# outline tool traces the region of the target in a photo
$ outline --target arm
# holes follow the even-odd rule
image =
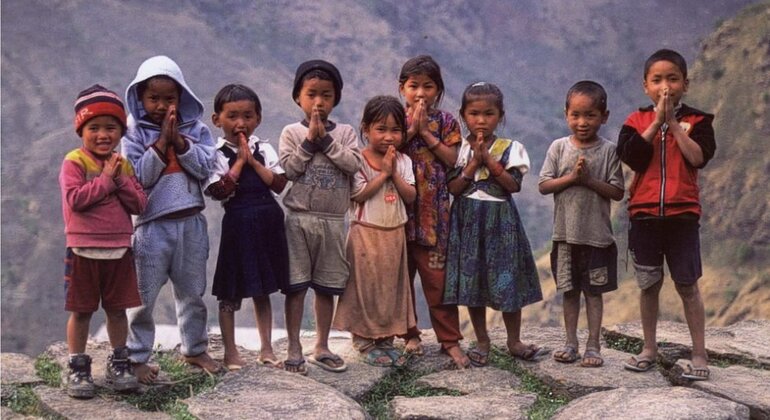
[[[135,174],[141,185],[145,188],[150,188],[156,184],[167,165],[165,158],[158,149],[154,147],[151,143],[144,141],[141,131],[135,127],[130,127],[126,134],[121,141],[122,148],[121,153],[132,165],[135,169]],[[144,144],[151,144],[146,148]]]
[[[130,214],[138,215],[143,212],[147,204],[147,196],[137,178],[133,175],[122,174],[114,180],[118,186],[118,189],[116,193],[117,197]]]
[[[288,126],[283,129],[279,139],[279,156],[280,166],[286,171],[285,173],[288,180],[293,181],[297,179],[305,173],[308,164],[318,150],[318,148],[316,144],[305,138],[305,134],[300,134],[294,131],[293,126]]]
[[[65,160],[62,165],[59,177],[59,181],[62,192],[63,200],[74,212],[81,212],[86,210],[95,204],[105,199],[108,195],[114,191],[117,187],[111,176],[103,172],[101,174],[90,181],[86,181],[85,170],[77,162],[70,160]]]
[[[713,116],[709,115],[705,115],[703,119],[694,124],[691,135],[687,134],[678,123],[670,124],[670,131],[674,138],[686,161],[692,166],[696,168],[703,168],[706,164],[713,156],[716,148],[712,124]]]
[[[581,185],[583,185],[589,188],[597,193],[604,198],[619,201],[623,198],[624,194],[624,190],[608,183],[589,176],[585,180],[581,181]]]
[[[561,155],[561,143],[557,140],[550,145],[545,157],[544,163],[541,169],[538,186],[539,192],[544,195],[558,193],[576,184],[578,180],[577,167],[564,175],[559,177],[559,159]]]
[[[514,178],[512,174],[505,170],[504,166],[487,153],[484,157],[485,161],[485,165],[489,170],[492,177],[503,187],[505,191],[512,194],[521,191],[521,184]]]
[[[339,139],[333,139],[328,133],[318,141],[318,147],[332,162],[336,166],[343,172],[349,176],[353,176],[361,167],[363,163],[363,158],[358,147],[358,138],[351,126],[338,127],[341,130]]]
[[[480,148],[478,140],[474,141],[469,139],[468,141],[473,152],[471,157],[465,166],[456,168],[449,174],[448,189],[451,194],[458,197],[473,181],[476,172],[482,164]]]
[[[204,181],[208,178],[213,165],[215,154],[215,143],[210,131],[206,125],[198,121],[195,125],[192,135],[181,135],[187,145],[187,150],[183,153],[177,152],[177,158],[181,167],[190,175],[199,181]],[[175,147],[175,150],[180,150]]]
[[[649,164],[653,157],[654,149],[652,143],[644,138],[636,129],[629,125],[629,120],[623,126],[620,132],[617,145],[617,153],[621,161],[627,164],[630,168],[636,172],[644,172]]]

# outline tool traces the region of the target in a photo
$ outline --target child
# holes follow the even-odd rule
[[[403,227],[407,221],[406,206],[414,201],[416,194],[411,160],[404,154],[397,152],[406,134],[405,112],[398,99],[390,96],[377,96],[369,101],[364,109],[361,125],[362,136],[367,140],[367,147],[363,150],[364,166],[354,175],[349,215],[351,224],[347,242],[347,257],[351,267],[351,274],[344,294],[340,299],[333,328],[352,332],[353,347],[360,351],[366,364],[382,367],[402,366],[407,359],[392,346],[394,335],[405,335],[408,329],[416,327],[416,322],[407,263],[406,239]]]
[[[126,102],[130,114],[128,131],[123,140],[123,153],[136,168],[138,178],[148,194],[148,204],[144,213],[135,220],[134,246],[136,250],[138,281],[143,307],[129,311],[130,334],[128,342],[138,379],[144,383],[152,383],[156,378],[158,367],[148,365],[154,343],[153,309],[161,287],[170,279],[173,286],[181,339],[181,351],[187,362],[214,373],[221,368],[207,353],[207,310],[202,298],[206,287],[206,262],[208,255],[207,222],[201,211],[205,205],[200,184],[207,179],[212,166],[215,149],[209,128],[201,121],[203,106],[186,84],[181,70],[174,61],[164,56],[155,56],[142,63],[126,92]]]
[[[430,56],[422,55],[408,60],[402,67],[399,77],[399,90],[405,101],[408,128],[403,152],[412,159],[417,193],[415,203],[407,208],[408,220],[406,227],[410,277],[413,283],[415,274],[419,273],[427,302],[432,326],[441,345],[442,351],[449,354],[457,368],[467,368],[471,363],[458,344],[462,337],[459,326],[459,315],[456,305],[447,305],[442,302],[444,287],[447,242],[449,234],[449,224],[450,196],[446,186],[448,168],[454,167],[457,157],[457,147],[461,140],[459,125],[450,113],[436,109],[444,93],[444,86],[439,65]],[[415,327],[402,337],[407,340],[405,352],[419,354],[423,353],[419,329]]]
[[[555,140],[550,146],[540,173],[539,190],[541,194],[554,194],[554,219],[551,267],[558,291],[564,293],[564,318],[566,333],[566,343],[563,349],[554,353],[554,359],[559,362],[574,363],[579,357],[578,350],[577,325],[579,316],[581,290],[585,297],[589,334],[581,363],[582,367],[601,367],[604,361],[600,354],[600,330],[603,311],[602,293],[617,289],[617,249],[614,242],[610,216],[610,200],[620,201],[623,197],[624,185],[620,162],[615,151],[615,145],[597,134],[608,118],[607,95],[602,86],[592,81],[580,81],[570,88],[566,97],[565,116],[572,135]]]
[[[222,234],[212,292],[219,299],[219,320],[225,349],[224,362],[228,370],[239,370],[244,364],[235,345],[234,328],[234,312],[240,309],[242,298],[252,298],[261,342],[260,362],[271,367],[283,367],[274,354],[271,342],[272,312],[269,295],[286,286],[288,282],[288,253],[284,228],[284,213],[271,193],[280,194],[286,185],[286,178],[274,150],[268,142],[251,135],[261,122],[261,103],[256,93],[244,85],[227,85],[218,92],[214,100],[213,124],[222,129],[224,136],[217,140],[217,159],[205,193],[222,202],[225,212],[222,222]]]
[[[527,360],[533,360],[545,351],[533,344],[527,345],[520,341],[521,308],[542,299],[537,271],[528,241],[511,194],[520,191],[522,178],[529,168],[529,158],[523,146],[518,142],[497,137],[495,133],[497,125],[504,116],[503,95],[497,86],[483,82],[469,85],[463,93],[460,114],[469,131],[468,137],[463,140],[456,166],[449,175],[449,191],[456,197],[452,205],[444,303],[467,306],[477,339],[477,347],[467,352],[472,364],[478,367],[488,365],[491,342],[486,329],[486,306],[502,311],[507,333],[507,347],[511,355]]]
[[[344,371],[347,367],[342,359],[328,349],[328,338],[334,311],[334,297],[344,292],[349,272],[344,250],[345,230],[345,216],[350,198],[350,181],[362,164],[356,132],[350,125],[335,123],[329,119],[330,113],[340,101],[343,84],[340,74],[335,66],[323,60],[313,60],[302,63],[297,69],[292,94],[294,100],[305,114],[302,121],[284,127],[279,140],[279,154],[281,166],[285,169],[287,178],[294,182],[283,199],[287,209],[286,232],[289,250],[290,283],[286,290],[286,323],[288,338],[288,357],[283,366],[290,372],[307,374],[299,336],[306,292],[310,286],[315,290],[315,303],[316,345],[308,361],[324,369],[335,372]]]
[[[680,103],[688,88],[687,67],[684,58],[675,51],[663,49],[652,54],[645,63],[643,84],[645,93],[655,104],[631,113],[621,130],[617,148],[620,159],[634,171],[628,206],[630,220],[629,245],[641,294],[640,302],[644,341],[642,352],[625,363],[625,369],[644,372],[653,368],[657,354],[656,333],[659,293],[662,285],[664,256],[682,303],[693,343],[692,362],[682,377],[694,380],[706,380],[709,376],[705,346],[705,319],[703,303],[697,283],[702,274],[701,268],[699,234],[699,220],[701,213],[697,181],[697,170],[704,167],[714,155],[716,147],[712,124],[713,116]]]
[[[83,143],[82,147],[69,152],[64,159],[59,177],[65,226],[67,252],[65,276],[66,300],[65,309],[70,312],[67,328],[67,342],[70,355],[66,388],[70,397],[91,398],[95,395],[91,373],[91,359],[85,352],[91,316],[98,308],[100,299],[106,314],[108,336],[114,352],[109,357],[105,378],[117,390],[126,390],[138,387],[129,359],[129,349],[125,346],[128,326],[125,309],[141,305],[130,241],[133,230],[130,214],[141,214],[147,202],[147,197],[135,176],[131,163],[121,158],[114,150],[126,128],[126,115],[123,104],[116,94],[97,84],[81,92],[75,104],[75,128]]]

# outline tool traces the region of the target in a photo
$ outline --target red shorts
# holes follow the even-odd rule
[[[114,260],[102,260],[85,258],[74,254],[71,249],[67,248],[65,263],[65,285],[66,297],[65,310],[72,312],[89,313],[98,311],[100,299],[105,310],[119,310],[141,306],[142,302],[138,291],[135,265],[132,250],[128,250],[122,258]]]

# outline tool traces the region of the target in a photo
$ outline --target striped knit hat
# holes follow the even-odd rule
[[[117,94],[98,84],[95,84],[79,93],[75,105],[75,114],[74,123],[76,131],[80,136],[84,124],[89,120],[95,117],[106,115],[115,117],[121,123],[124,133],[127,126],[127,117],[123,103]]]

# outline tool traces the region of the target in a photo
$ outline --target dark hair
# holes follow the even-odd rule
[[[493,103],[498,109],[500,113],[500,118],[504,117],[505,113],[503,100],[504,100],[502,92],[496,85],[485,82],[477,82],[466,87],[463,93],[462,98],[460,111],[460,115],[462,118],[466,108],[469,103],[486,97],[491,97]]]
[[[335,81],[333,77],[327,72],[323,70],[319,69],[313,69],[303,75],[301,79],[300,88],[304,85],[305,81],[316,78],[322,80],[331,81],[334,86]]]
[[[669,49],[660,49],[654,53],[645,61],[644,70],[644,78],[645,80],[651,66],[657,62],[662,61],[667,61],[677,66],[682,73],[684,79],[687,79],[687,65],[683,56],[677,52]]]
[[[241,84],[228,84],[219,90],[214,99],[214,112],[218,114],[221,112],[226,103],[241,101],[246,100],[254,103],[257,115],[261,116],[262,107],[258,95],[253,90],[246,86]]]
[[[362,139],[364,129],[374,123],[383,120],[392,115],[402,132],[402,139],[406,140],[406,120],[405,111],[403,106],[398,99],[392,96],[384,95],[380,95],[370,99],[365,106],[361,121],[360,130]]]
[[[183,88],[176,80],[169,76],[163,75],[157,75],[148,78],[138,83],[136,88],[137,92],[137,96],[140,101],[149,84],[153,80],[168,80],[173,82],[175,86],[177,91],[177,95],[181,98]]]
[[[399,77],[399,85],[403,86],[411,76],[420,75],[425,75],[435,82],[437,86],[438,94],[436,100],[436,105],[438,105],[443,97],[444,91],[444,83],[441,74],[440,68],[436,61],[429,55],[419,55],[408,60],[402,67]]]
[[[581,94],[590,97],[593,103],[593,106],[597,108],[604,114],[607,110],[607,103],[608,99],[606,91],[599,83],[588,80],[584,80],[576,83],[568,90],[566,97],[565,110],[568,110],[571,98],[577,94]]]

